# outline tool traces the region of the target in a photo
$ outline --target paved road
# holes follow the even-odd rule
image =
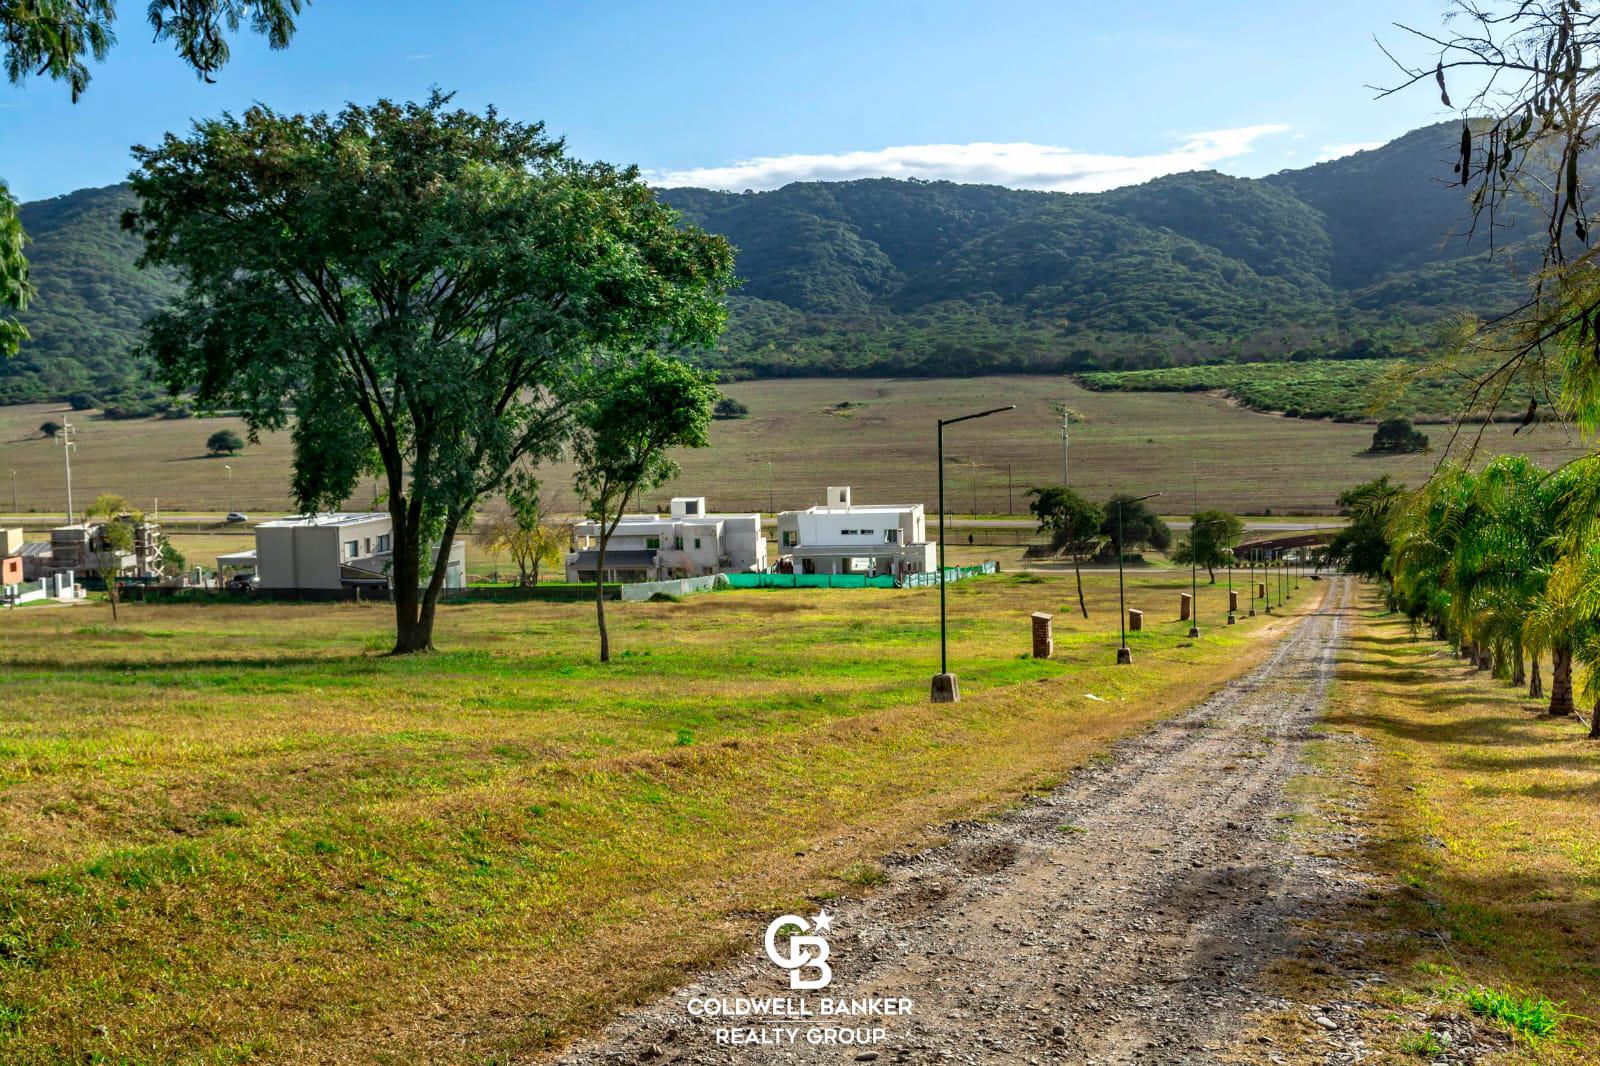
[[[832,984],[821,992],[796,992],[758,946],[765,916],[752,920],[748,955],[617,1021],[596,1042],[573,1050],[563,1062],[822,1063],[873,1061],[927,1063],[1219,1063],[1248,1013],[1277,1006],[1255,980],[1266,964],[1296,945],[1292,924],[1320,894],[1333,891],[1318,860],[1279,827],[1290,806],[1284,786],[1299,769],[1330,680],[1351,591],[1347,578],[1328,582],[1322,608],[1290,627],[1266,662],[1194,708],[1119,746],[1113,759],[1076,774],[1053,794],[999,820],[953,826],[950,843],[891,871],[889,885],[865,900],[840,903],[831,917]],[[688,1010],[692,1001],[738,1003],[738,997],[802,997],[818,1007],[822,998],[911,1002],[909,1014],[792,1020],[699,1018]],[[868,1045],[809,1044],[810,1034],[842,1028],[884,1037]],[[775,1034],[776,1043],[735,1047],[727,1042],[733,1032]]]

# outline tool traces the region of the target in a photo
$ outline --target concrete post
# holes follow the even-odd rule
[[[1143,613],[1141,610],[1129,608],[1128,613],[1128,630],[1131,632],[1137,632],[1142,631],[1142,625]]]
[[[1180,621],[1186,621],[1191,620],[1193,613],[1193,599],[1190,593],[1182,593],[1180,596]]]
[[[1237,591],[1229,591],[1229,610],[1230,614],[1235,613],[1239,610],[1239,595]]]
[[[1031,614],[1032,626],[1032,654],[1035,659],[1050,659],[1053,655],[1052,615],[1047,613],[1035,612]]]

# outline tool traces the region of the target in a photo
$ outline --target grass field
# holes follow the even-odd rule
[[[1071,580],[1013,573],[952,586],[951,654],[966,699],[952,706],[925,702],[937,658],[937,596],[931,591],[715,593],[672,604],[612,605],[615,663],[597,665],[590,608],[555,604],[446,606],[436,655],[386,659],[390,618],[382,606],[126,606],[117,626],[103,605],[25,608],[7,616],[1,652],[0,745],[5,753],[0,838],[0,1060],[6,1063],[489,1062],[550,1046],[730,948],[736,916],[858,890],[877,879],[874,857],[927,841],[930,826],[1000,808],[1091,757],[1112,739],[1196,699],[1264,652],[1266,616],[1222,626],[1223,588],[1201,589],[1202,640],[1188,641],[1175,619],[1180,577],[1136,574],[1130,598],[1155,624],[1132,638],[1136,666],[1112,667],[1115,579],[1088,578],[1095,630],[1070,616]],[[1028,657],[1028,612],[1056,611],[1058,660]]]
[[[1364,738],[1366,745],[1329,744],[1326,782],[1359,781],[1360,791],[1340,790],[1332,806],[1365,830],[1358,861],[1374,876],[1374,890],[1333,938],[1364,945],[1360,967],[1386,969],[1392,983],[1368,993],[1380,1010],[1401,1006],[1428,1015],[1478,1013],[1515,1040],[1509,1055],[1493,1061],[1580,1065],[1600,1061],[1600,751],[1574,719],[1551,719],[1521,691],[1477,673],[1439,642],[1414,639],[1404,621],[1381,613],[1371,593],[1343,658],[1327,721],[1330,728]],[[1425,1028],[1398,1025],[1386,1061],[1427,1061]],[[1559,1021],[1554,1033],[1541,1037],[1531,1030],[1548,1021]]]
[[[1426,478],[1439,454],[1377,458],[1363,453],[1370,443],[1371,426],[1285,418],[1251,411],[1204,393],[1090,392],[1060,377],[1011,376],[945,380],[815,379],[734,383],[725,390],[751,408],[749,419],[714,422],[710,448],[681,455],[684,475],[658,493],[658,503],[679,492],[707,496],[716,508],[732,510],[804,507],[819,501],[826,484],[851,483],[862,502],[926,502],[931,513],[935,504],[934,422],[940,416],[1016,402],[1020,410],[952,428],[947,436],[947,507],[956,512],[1021,513],[1032,484],[1060,482],[1060,403],[1085,419],[1071,431],[1071,483],[1099,501],[1115,491],[1166,493],[1159,506],[1169,513],[1188,513],[1197,490],[1202,505],[1276,514],[1329,513],[1338,490],[1385,472],[1413,486]],[[279,434],[229,460],[203,457],[205,437],[236,420],[110,421],[76,415],[80,447],[74,458],[74,496],[80,507],[100,491],[118,491],[148,509],[158,497],[163,511],[282,513],[288,509],[289,441]],[[36,434],[42,420],[63,418],[56,406],[0,407],[0,475],[15,468],[20,509],[59,512],[66,506],[61,448]],[[1550,464],[1580,454],[1579,445],[1552,426],[1512,438],[1510,426],[1493,426],[1481,446],[1487,454],[1523,450]],[[555,467],[547,476],[557,508],[574,507],[569,470]],[[372,504],[372,488],[365,483],[349,506],[367,508]],[[9,484],[0,481],[0,508],[9,508]]]

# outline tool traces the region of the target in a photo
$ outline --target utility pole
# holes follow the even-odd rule
[[[63,447],[65,462],[67,511],[67,525],[74,525],[75,510],[73,501],[71,468],[70,457],[76,446],[73,440],[75,429],[70,423],[64,421],[62,427],[56,435],[56,439]]]
[[[1007,515],[1015,514],[1014,508],[1012,463],[1008,462],[1007,467],[1008,498]]]
[[[18,502],[16,482],[16,472],[13,467],[9,472],[11,483],[12,510],[13,514],[18,513]]]
[[[775,486],[772,461],[769,459],[767,463],[769,475],[769,512],[776,516],[775,501]]]
[[[224,468],[226,472],[227,476],[228,508],[229,513],[234,512],[233,501],[232,478],[232,469],[230,464],[225,464]]]
[[[1062,483],[1064,489],[1070,487],[1069,474],[1069,435],[1070,409],[1063,405],[1061,433],[1062,439]]]

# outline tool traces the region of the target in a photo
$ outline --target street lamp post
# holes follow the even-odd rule
[[[1130,650],[1126,642],[1126,617],[1123,558],[1124,552],[1123,521],[1123,507],[1125,502],[1143,502],[1163,494],[1159,492],[1125,501],[1119,497],[1117,501],[1117,525],[1116,552],[1118,560],[1119,620],[1119,645],[1116,659],[1117,665],[1128,665],[1132,662]]]
[[[1256,617],[1257,580],[1256,575],[1256,566],[1259,549],[1252,549],[1249,554],[1249,568],[1250,598],[1249,617]]]
[[[938,547],[940,630],[940,672],[932,679],[931,694],[932,702],[956,702],[960,699],[957,678],[948,670],[945,546],[945,510],[943,432],[945,426],[1016,409],[1014,404],[947,419],[938,419],[936,436],[937,444],[939,529]]]
[[[1220,518],[1205,522],[1192,522],[1190,530],[1191,578],[1191,628],[1188,634],[1189,638],[1197,638],[1201,635],[1198,626],[1197,561],[1197,534],[1200,529],[1216,525],[1224,524]],[[1230,573],[1230,589],[1231,587],[1231,571]]]
[[[11,484],[12,512],[17,514],[18,510],[18,502],[16,482],[16,472],[13,467],[9,472]]]
[[[1232,572],[1234,559],[1231,547],[1228,551],[1227,565],[1228,585],[1228,611],[1226,624],[1231,625],[1236,624],[1232,579]]]
[[[224,468],[227,475],[228,510],[230,514],[234,511],[231,468],[231,464],[225,464]]]

